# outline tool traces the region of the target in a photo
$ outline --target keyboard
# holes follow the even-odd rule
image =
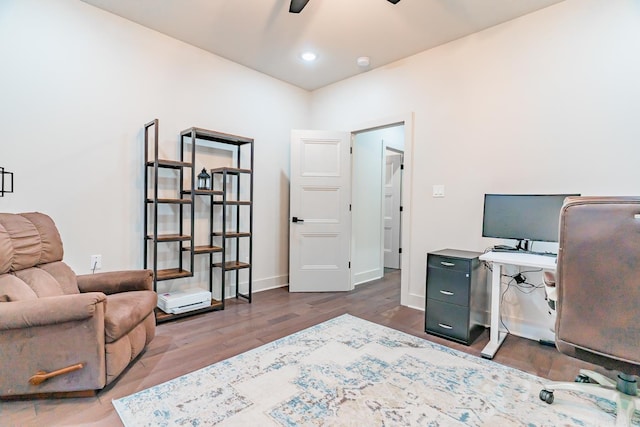
[[[556,253],[548,252],[541,252],[531,251],[519,250],[514,248],[510,248],[498,247],[496,248],[492,248],[491,250],[492,252],[515,253],[528,254],[539,255],[543,256],[556,257],[557,255]]]

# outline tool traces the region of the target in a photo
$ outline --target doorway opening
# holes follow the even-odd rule
[[[291,155],[289,233],[289,292],[325,292],[353,290],[356,283],[364,283],[384,276],[383,185],[383,162],[376,163],[378,176],[376,182],[380,191],[373,192],[365,186],[362,192],[352,190],[353,181],[352,164],[354,156],[350,154],[358,135],[376,131],[401,130],[402,136],[398,139],[405,147],[396,147],[388,143],[392,139],[383,137],[378,149],[377,143],[375,151],[381,160],[386,152],[385,145],[404,152],[401,191],[402,206],[400,231],[402,252],[400,259],[401,270],[396,270],[391,274],[401,275],[401,306],[420,307],[424,298],[420,293],[423,287],[412,289],[410,282],[412,260],[411,255],[412,154],[414,142],[413,112],[367,123],[350,131],[291,130]],[[375,245],[367,245],[352,234],[352,227],[361,223],[352,220],[354,199],[351,194],[374,195],[380,199],[375,210],[367,213],[379,216],[378,225],[374,231],[364,231],[364,235],[373,234],[379,243]],[[377,260],[377,265],[372,267],[363,263],[358,264],[360,255],[370,255]]]
[[[383,277],[385,273],[395,272],[401,269],[402,246],[401,241],[402,179],[405,133],[405,123],[396,123],[391,125],[369,129],[353,133],[352,180],[352,238],[351,242],[352,264],[351,273],[353,286],[364,284]]]

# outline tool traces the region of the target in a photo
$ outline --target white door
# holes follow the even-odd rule
[[[384,196],[384,268],[400,269],[400,240],[401,214],[400,210],[401,200],[401,174],[402,154],[387,150],[386,153]]]
[[[351,134],[343,132],[293,130],[291,138],[290,218],[290,232],[289,291],[297,292],[348,291],[352,289],[349,270],[351,230],[350,206],[350,156]]]

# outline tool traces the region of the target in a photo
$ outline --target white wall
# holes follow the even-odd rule
[[[534,13],[313,92],[312,103],[312,127],[332,129],[357,129],[360,123],[409,112],[414,112],[413,144],[409,168],[412,174],[411,211],[409,227],[411,235],[410,266],[408,285],[403,290],[403,304],[424,308],[426,252],[446,248],[454,248],[481,251],[495,242],[481,237],[483,197],[484,193],[551,193],[577,192],[587,195],[639,194],[640,127],[638,121],[640,90],[640,8],[635,0],[568,0]],[[525,329],[547,315],[543,300],[515,294],[508,295],[514,301],[506,307],[505,318],[517,328]],[[445,184],[445,198],[431,198],[431,186],[435,184]]]
[[[258,289],[287,282],[289,138],[291,128],[362,129],[362,123],[378,122],[387,117],[411,117],[412,126],[407,130],[415,145],[405,148],[408,157],[410,212],[404,212],[412,238],[408,271],[403,271],[403,303],[423,308],[426,252],[447,247],[480,251],[495,242],[481,237],[482,199],[487,192],[579,192],[583,194],[638,194],[640,129],[637,123],[640,76],[640,9],[636,0],[570,0],[314,92],[308,93],[75,0],[5,0],[0,3],[0,165],[15,173],[15,192],[0,199],[0,211],[13,212],[36,210],[48,213],[57,221],[65,243],[65,260],[79,273],[89,272],[89,255],[102,253],[104,271],[142,266],[142,125],[155,117],[160,119],[163,156],[178,156],[178,133],[190,125],[256,138],[256,161],[254,275]],[[544,315],[545,309],[514,293],[505,319],[518,327]],[[447,197],[436,200],[429,195],[433,184],[445,184]]]
[[[356,285],[382,277],[383,273],[383,260],[382,256],[383,234],[382,224],[383,218],[382,206],[383,182],[383,141],[379,131],[371,131],[356,134],[353,146],[352,169],[352,264],[353,285]]]
[[[75,0],[42,1],[30,0],[3,0],[0,4],[0,107],[0,165],[15,173],[15,192],[0,199],[0,212],[40,211],[51,215],[58,225],[65,247],[65,259],[79,274],[88,272],[90,254],[103,254],[103,271],[142,267],[143,163],[143,124],[155,118],[160,120],[161,155],[176,159],[179,151],[179,131],[194,126],[255,138],[254,284],[257,289],[286,284],[288,271],[288,185],[290,128],[309,128],[309,93]]]

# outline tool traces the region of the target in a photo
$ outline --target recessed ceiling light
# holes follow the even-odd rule
[[[306,61],[309,62],[316,60],[317,56],[314,52],[307,51],[307,52],[302,53],[301,58]]]

